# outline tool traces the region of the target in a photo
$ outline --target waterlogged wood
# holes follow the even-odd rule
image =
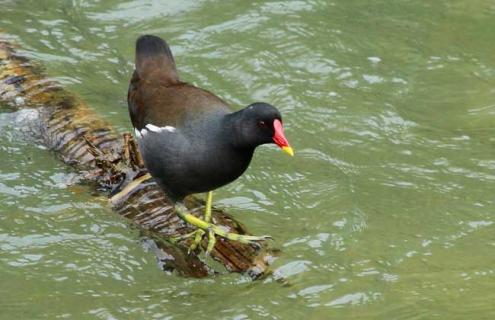
[[[106,191],[110,198],[110,204],[115,211],[140,227],[153,242],[151,246],[165,269],[174,270],[183,275],[197,277],[205,277],[213,271],[198,257],[197,252],[188,253],[189,239],[179,242],[173,241],[176,237],[190,233],[193,229],[176,216],[172,204],[152,179],[148,179],[135,143],[130,134],[121,135],[115,132],[109,124],[101,119],[82,101],[62,88],[59,84],[46,78],[41,69],[26,58],[17,54],[13,45],[0,39],[0,102],[14,110],[31,108],[36,117],[32,124],[38,126],[39,138],[49,148],[57,152],[61,160],[77,169],[83,179],[99,190]],[[260,247],[252,245],[246,245],[219,238],[212,253],[212,257],[231,272],[245,272],[254,278],[266,275],[271,254],[263,242]],[[244,234],[248,233],[244,227],[223,211],[213,209],[213,222],[233,232]],[[204,212],[204,202],[195,197],[187,197],[186,205],[192,213],[198,216]],[[206,240],[201,244],[206,248]]]

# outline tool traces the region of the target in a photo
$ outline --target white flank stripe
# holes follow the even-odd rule
[[[152,124],[148,124],[144,127],[148,130],[154,132],[158,132],[162,131],[160,129],[160,127],[158,127]]]
[[[175,132],[176,130],[176,128],[172,126],[167,126],[160,128],[162,129],[169,132]]]
[[[135,136],[138,138],[142,138],[142,137],[141,133],[138,129],[134,128]]]
[[[158,133],[165,131],[170,132],[175,132],[176,130],[176,128],[171,126],[159,127],[156,126],[152,124],[148,124],[144,127],[149,131],[150,131]],[[145,129],[141,130],[141,134],[144,135],[143,131]]]

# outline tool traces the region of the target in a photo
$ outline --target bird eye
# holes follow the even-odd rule
[[[258,127],[262,128],[266,128],[267,126],[267,125],[264,121],[260,120],[258,123]]]

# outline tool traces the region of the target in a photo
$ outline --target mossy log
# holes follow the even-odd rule
[[[47,78],[41,68],[16,52],[14,45],[0,39],[0,100],[6,106],[15,110],[26,108],[35,109],[38,116],[36,123],[40,126],[40,137],[44,144],[58,154],[61,160],[75,168],[84,180],[97,189],[106,193],[110,199],[110,205],[117,213],[128,219],[145,231],[146,235],[156,243],[156,253],[163,267],[186,276],[203,277],[213,272],[198,256],[198,252],[188,253],[189,239],[176,243],[172,239],[194,230],[175,215],[172,203],[152,179],[146,179],[147,174],[131,134],[118,134],[107,122],[103,120],[83,101],[67,91],[57,83]],[[272,255],[264,242],[259,246],[242,244],[224,239],[218,239],[211,256],[229,271],[246,273],[255,278],[266,275]],[[214,223],[236,233],[247,234],[245,227],[223,211],[214,208],[212,217]],[[186,198],[186,205],[194,215],[200,215],[204,210],[204,202],[193,196]]]

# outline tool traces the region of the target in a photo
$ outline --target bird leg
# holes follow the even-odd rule
[[[205,221],[209,223],[211,221],[212,199],[213,192],[210,190],[207,194],[207,198],[205,212]],[[210,228],[208,231],[208,242],[207,249],[205,253],[206,257],[208,257],[213,249],[216,242],[216,239],[214,234],[212,230]]]
[[[207,197],[205,211],[204,221],[208,223],[211,221],[211,215],[212,195],[212,191],[207,192]],[[193,242],[190,247],[190,250],[193,251],[198,247],[205,233],[205,231],[201,229],[199,229],[195,231],[194,230],[195,238]],[[208,257],[210,251],[212,250],[207,250],[206,253]],[[208,249],[210,246],[210,240],[208,243]],[[213,241],[215,241],[214,236],[213,237]],[[209,238],[211,238],[210,235],[209,233]],[[214,242],[213,245],[214,247]]]
[[[209,222],[210,221],[205,221],[206,219],[211,220],[211,195],[209,195],[207,199],[207,206],[205,214],[205,220],[200,219],[193,215],[189,213],[186,207],[181,203],[176,204],[175,209],[178,216],[184,221],[198,228],[203,232],[201,236],[206,232],[208,233],[208,244],[206,252],[207,256],[210,253],[214,246],[215,242],[215,235],[225,238],[232,241],[236,241],[241,243],[248,244],[256,243],[256,241],[261,241],[266,240],[272,238],[269,236],[258,236],[244,235],[228,232],[216,225]],[[188,235],[195,234],[192,233]]]

